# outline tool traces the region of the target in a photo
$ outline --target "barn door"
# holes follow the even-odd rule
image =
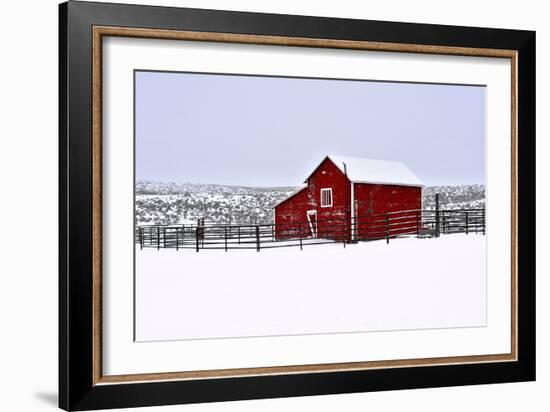
[[[317,211],[315,210],[310,210],[308,211],[307,212],[307,216],[309,227],[311,234],[312,237],[316,238],[318,233],[317,222]]]

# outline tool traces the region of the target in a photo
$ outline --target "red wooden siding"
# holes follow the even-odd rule
[[[369,238],[384,237],[386,230],[385,225],[382,221],[385,213],[402,211],[417,210],[421,209],[421,187],[376,184],[354,183],[354,190],[356,209],[356,225],[355,232],[358,240]],[[391,234],[399,234],[416,232],[415,213],[409,213],[391,214],[392,223],[391,228]]]
[[[309,231],[305,214],[307,209],[308,199],[308,193],[307,188],[303,188],[301,191],[286,199],[275,208],[275,214],[276,236],[278,240],[298,237],[300,225],[303,225],[302,230],[308,230],[305,234],[306,237],[312,235]]]

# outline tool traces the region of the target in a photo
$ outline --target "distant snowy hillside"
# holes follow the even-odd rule
[[[137,225],[150,224],[195,224],[199,217],[204,217],[207,222],[223,224],[273,222],[273,206],[297,189],[293,187],[256,187],[234,186],[164,182],[140,180],[136,184],[136,221]],[[461,186],[436,186],[424,188],[423,207],[427,209],[434,208],[435,202],[435,194],[440,192],[440,207],[449,209],[468,208],[483,208],[485,201],[485,189],[483,185],[465,185]]]
[[[439,192],[440,198],[440,209],[456,209],[479,208],[485,208],[485,185],[476,185],[444,186],[435,186],[425,187],[423,191],[423,209],[435,209],[435,195]]]
[[[224,224],[272,222],[273,218],[273,206],[294,191],[295,187],[273,187],[267,188],[205,184],[183,184],[147,181],[137,181],[136,186],[136,221],[138,225],[145,224],[194,224],[199,217],[204,217],[207,222]]]

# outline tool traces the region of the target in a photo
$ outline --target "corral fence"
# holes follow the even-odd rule
[[[348,244],[364,241],[385,240],[388,244],[391,239],[402,237],[438,237],[443,234],[463,233],[468,234],[485,234],[485,209],[461,209],[459,210],[409,210],[348,219],[334,219],[303,223],[286,222],[282,223],[230,225],[201,223],[196,225],[144,225],[136,227],[135,241],[142,248],[157,248],[192,249],[198,252],[202,249],[253,249],[257,250],[281,247],[300,247],[330,243],[342,243],[344,247]]]

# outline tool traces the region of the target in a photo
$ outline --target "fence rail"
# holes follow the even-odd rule
[[[157,248],[192,249],[198,252],[202,249],[253,249],[257,250],[280,247],[298,247],[302,248],[306,245],[313,245],[331,243],[342,243],[344,247],[348,244],[363,241],[384,240],[388,243],[393,238],[409,236],[426,237],[438,237],[442,234],[465,233],[478,233],[485,234],[485,209],[462,209],[460,210],[410,210],[346,219],[317,220],[313,223],[291,222],[283,222],[279,224],[255,224],[233,225],[206,224],[198,225],[145,225],[136,227],[135,241],[142,248]]]

